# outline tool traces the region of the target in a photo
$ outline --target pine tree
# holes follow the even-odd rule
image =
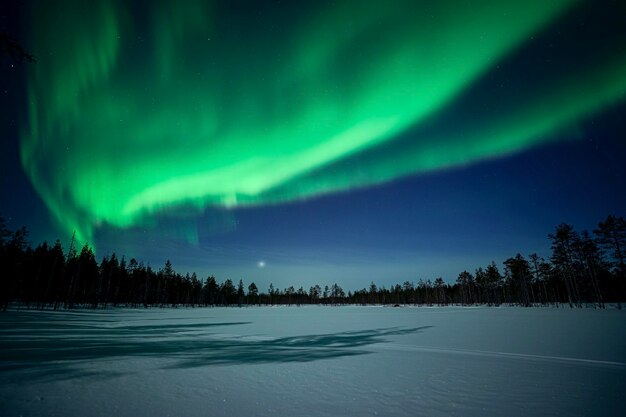
[[[244,285],[242,280],[240,278],[237,290],[237,292],[238,306],[241,307],[243,303],[244,299]]]
[[[613,261],[613,265],[623,273],[626,268],[625,261],[624,261],[626,246],[626,222],[623,217],[617,217],[610,214],[605,221],[598,224],[598,229],[594,230],[594,234],[596,235],[598,245],[608,250],[611,254]]]
[[[257,299],[258,295],[258,288],[254,282],[252,282],[248,287],[248,298],[251,304],[254,304]]]
[[[595,300],[600,308],[604,308],[603,296],[599,284],[599,275],[605,267],[602,258],[601,252],[595,242],[591,238],[588,232],[585,230],[575,239],[572,246],[574,255],[584,289],[588,290],[589,296]]]
[[[578,278],[576,274],[576,268],[573,251],[573,245],[578,238],[578,234],[574,230],[573,226],[564,223],[557,226],[555,233],[548,236],[552,242],[552,253],[551,260],[561,277],[565,283],[568,299],[570,307],[576,306],[581,307],[578,283]]]
[[[519,302],[526,307],[531,306],[531,298],[529,293],[530,271],[530,267],[528,263],[521,254],[518,253],[514,258],[509,258],[504,262],[506,274],[510,280],[509,284],[512,291],[517,292]]]
[[[205,305],[209,305],[214,306],[216,303],[217,295],[218,297],[219,286],[214,276],[210,275],[206,280],[204,287],[204,301]]]
[[[541,296],[542,303],[546,303],[550,301],[550,297],[548,294],[547,285],[552,269],[549,263],[545,262],[544,258],[540,258],[535,252],[529,256],[530,262],[531,273],[533,277],[533,284],[539,287],[539,292]]]
[[[227,279],[222,285],[220,289],[221,297],[222,295],[222,304],[226,305],[230,305],[236,295],[236,291],[231,279]]]
[[[442,277],[437,277],[434,282],[435,295],[435,299],[436,303],[440,305],[447,304],[446,296],[444,286],[445,288],[445,285]]]

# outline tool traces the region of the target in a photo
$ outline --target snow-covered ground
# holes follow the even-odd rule
[[[423,416],[626,416],[626,310],[531,308],[436,308],[334,307],[311,307],[177,309],[74,311],[10,311],[0,315],[0,416]]]

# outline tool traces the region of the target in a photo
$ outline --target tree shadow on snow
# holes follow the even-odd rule
[[[81,378],[101,378],[120,376],[124,371],[101,371],[103,364],[97,362],[125,358],[155,357],[171,359],[166,367],[170,369],[192,368],[213,365],[258,364],[267,363],[306,362],[371,353],[365,347],[386,341],[387,337],[418,333],[432,326],[408,328],[390,328],[336,333],[275,338],[261,338],[218,335],[211,332],[223,326],[246,325],[250,322],[226,322],[222,323],[199,323],[151,325],[111,326],[107,324],[70,326],[63,325],[34,329],[0,329],[0,373],[12,383]]]
[[[425,326],[413,328],[393,328],[328,334],[287,337],[268,340],[218,340],[210,341],[204,349],[195,350],[191,349],[180,352],[175,356],[182,360],[169,368],[190,368],[209,365],[252,364],[282,362],[306,362],[318,360],[349,356],[363,355],[371,352],[362,348],[370,345],[385,342],[385,336],[402,335],[419,332],[433,326]]]

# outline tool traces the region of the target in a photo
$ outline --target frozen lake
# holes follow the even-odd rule
[[[11,311],[0,315],[0,416],[432,416],[617,416],[626,414],[626,311],[585,309],[456,307],[413,308],[308,306],[302,307],[167,309],[136,310],[124,309],[44,312],[34,311]]]

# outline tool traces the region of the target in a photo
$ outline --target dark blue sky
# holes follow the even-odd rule
[[[123,230],[104,225],[95,231],[95,242],[99,257],[114,251],[143,261],[158,269],[169,258],[177,271],[197,271],[201,277],[213,273],[221,280],[228,278],[254,281],[264,290],[272,281],[277,287],[338,283],[347,289],[366,288],[371,280],[381,285],[441,276],[451,283],[464,268],[471,271],[494,260],[498,264],[519,252],[525,255],[535,252],[548,258],[550,245],[547,235],[561,222],[571,223],[578,229],[592,229],[609,214],[624,215],[626,204],[626,103],[622,101],[555,134],[551,141],[514,154],[406,177],[387,183],[287,203],[232,209],[208,208],[200,212],[189,209],[169,210],[154,217],[151,224]],[[19,154],[19,131],[25,120],[25,69],[13,66],[4,58],[0,67],[0,90],[2,153],[0,157],[0,212],[12,229],[25,225],[30,230],[31,243],[60,238],[66,248],[70,238],[54,220],[22,169]],[[484,96],[483,104],[494,106],[494,114],[499,114],[494,87],[511,76],[534,72],[537,83],[545,82],[537,64],[526,67],[521,63],[556,56],[561,66],[573,52],[564,48],[550,54],[551,39],[560,36],[560,30],[545,36],[544,43],[519,53],[476,85],[442,116],[445,126],[463,126],[463,120],[472,118],[463,105]],[[19,7],[9,7],[2,12],[2,28],[18,37],[26,31],[16,24]],[[401,140],[411,142],[420,133],[408,131]],[[564,45],[573,45],[578,40],[574,39]]]

